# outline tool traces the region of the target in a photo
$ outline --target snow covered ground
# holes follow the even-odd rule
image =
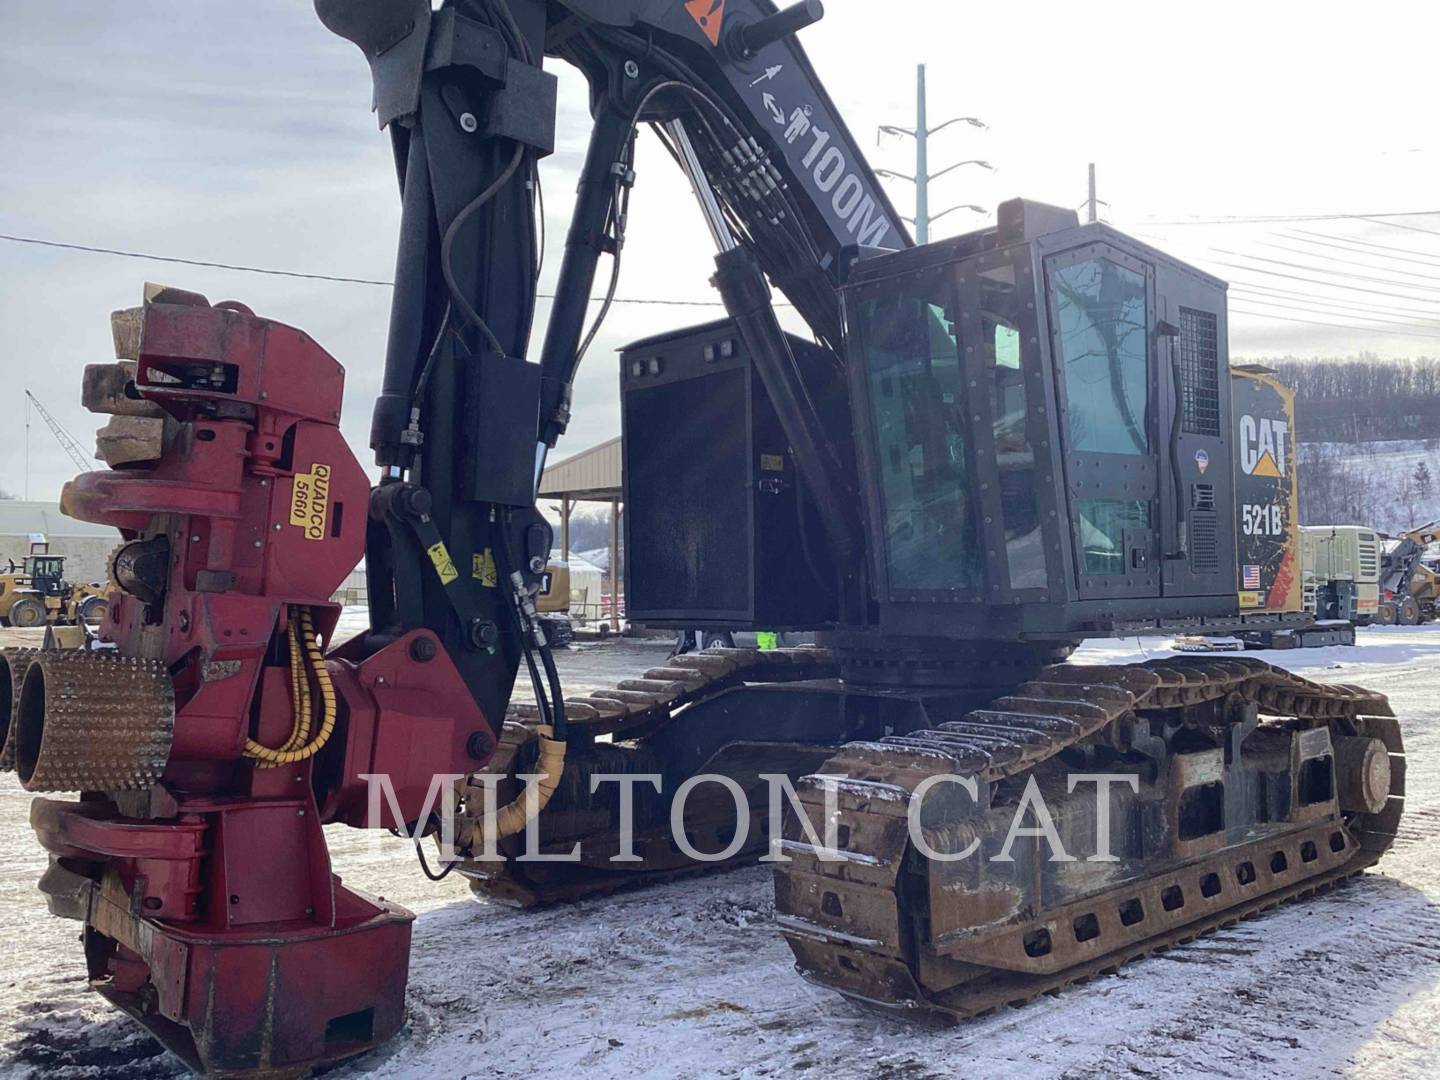
[[[1368,628],[1357,646],[1265,656],[1314,678],[1369,685],[1389,693],[1404,726],[1410,765],[1404,834],[1380,867],[1342,889],[1304,905],[1290,906],[1036,1004],[949,1029],[918,1026],[867,1011],[798,978],[774,926],[770,873],[753,868],[531,913],[474,901],[461,881],[429,882],[422,877],[406,844],[344,829],[331,830],[336,866],[350,883],[416,910],[407,1027],[390,1044],[328,1073],[332,1077],[532,1076],[753,1077],[781,1075],[916,1078],[961,1074],[1067,1078],[1125,1076],[1428,1077],[1440,1073],[1440,628]],[[25,821],[28,798],[8,775],[0,786],[0,1076],[111,1080],[182,1075],[172,1059],[85,989],[75,924],[48,917],[34,883],[45,863]],[[565,658],[566,678],[583,687],[655,662],[664,646],[610,642],[577,650]],[[1101,663],[1163,655],[1163,640],[1088,643],[1076,660]]]

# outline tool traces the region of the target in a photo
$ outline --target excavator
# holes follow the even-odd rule
[[[80,921],[88,982],[201,1073],[289,1077],[380,1045],[402,1027],[412,914],[347,886],[330,866],[326,824],[455,837],[432,875],[464,873],[484,895],[547,903],[762,856],[776,864],[776,919],[802,975],[868,1006],[959,1021],[1060,988],[1354,876],[1382,857],[1404,809],[1401,730],[1383,694],[1308,681],[1254,660],[1186,656],[1127,666],[1065,662],[1082,638],[1237,629],[1281,614],[1241,610],[1225,284],[1107,225],[1021,198],[1000,205],[995,226],[915,247],[798,42],[822,4],[717,0],[315,0],[320,22],[358,47],[373,73],[373,108],[394,149],[402,212],[384,377],[370,429],[374,482],[339,434],[345,368],[308,335],[232,302],[156,286],[123,321],[135,330],[127,365],[86,375],[90,409],[160,424],[164,438],[66,486],[66,512],[122,530],[101,649],[5,653],[0,675],[5,759],[35,798],[30,822],[51,860],[40,886],[53,913]],[[539,475],[570,420],[574,378],[616,289],[641,126],[651,129],[690,183],[712,240],[724,320],[639,341],[622,353],[630,617],[673,628],[806,629],[816,646],[686,652],[607,691],[567,696],[535,607],[553,537],[534,500]],[[555,149],[556,83],[545,58],[571,63],[589,79],[592,126],[544,340],[531,341],[540,257],[538,162]],[[369,628],[338,645],[332,590],[364,554],[369,578]],[[1274,462],[1284,434],[1259,425],[1244,452]],[[765,786],[779,792],[784,824],[745,809]],[[775,290],[811,330],[806,339],[781,330]],[[1245,506],[1246,535],[1267,535],[1268,510]]]

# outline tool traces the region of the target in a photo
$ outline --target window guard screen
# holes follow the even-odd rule
[[[1179,310],[1179,334],[1176,340],[1177,358],[1181,388],[1182,430],[1190,434],[1219,437],[1220,433],[1220,416],[1218,350],[1218,320],[1216,314],[1181,306]]]

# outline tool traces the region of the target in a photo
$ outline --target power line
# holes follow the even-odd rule
[[[1335,270],[1307,263],[1298,263],[1224,249],[1212,248],[1217,253],[1285,267],[1370,283],[1398,285],[1407,288],[1424,288],[1419,285],[1413,285],[1407,282],[1396,282],[1386,278]],[[1418,275],[1413,276],[1429,281],[1440,282],[1440,276]],[[1380,269],[1373,266],[1365,269]]]
[[[1440,276],[1431,275],[1388,266],[1354,262],[1337,256],[1300,249],[1272,242],[1258,241],[1259,246],[1273,249],[1304,257],[1318,258],[1357,269],[1374,270],[1397,275],[1404,275],[1426,281],[1440,281]],[[1391,256],[1361,252],[1350,252],[1352,259],[1361,254],[1366,254],[1370,257],[1391,260]],[[1409,284],[1405,282],[1395,282],[1402,285]]]
[[[1439,216],[1440,210],[1416,210],[1412,211],[1373,214],[1359,213],[1333,213],[1302,215],[1234,216],[1205,219],[1194,219],[1163,221],[1142,219],[1137,223],[1154,226],[1223,225],[1338,220],[1363,220],[1383,224],[1391,224],[1381,218]],[[1429,232],[1433,230],[1417,229],[1416,231]]]
[[[1440,305],[1440,299],[1379,290],[1360,286],[1285,273],[1264,268],[1214,259],[1205,253],[1186,257],[1191,261],[1202,266],[1224,267],[1266,277],[1273,277],[1313,285],[1343,293],[1362,293],[1368,295],[1379,296],[1405,304],[1416,305]],[[1247,254],[1230,252],[1226,249],[1208,248],[1194,250],[1212,253],[1236,254],[1243,258],[1254,258]],[[1163,245],[1167,242],[1162,239],[1138,231],[1134,234],[1153,243]],[[1261,285],[1257,282],[1249,282],[1226,275],[1222,275],[1233,285]],[[1400,282],[1403,286],[1429,291],[1422,285]],[[1324,296],[1316,299],[1339,302],[1341,298]],[[1367,306],[1373,306],[1373,301],[1364,300]],[[1320,271],[1333,274],[1333,271]]]
[[[1440,304],[1440,300],[1427,297],[1373,289],[1355,285],[1286,273],[1262,267],[1216,259],[1209,254],[1188,255],[1189,261],[1203,266],[1222,267],[1254,274],[1302,282],[1342,292],[1353,292],[1379,296],[1409,304]],[[1426,285],[1387,278],[1371,278],[1361,275],[1354,275],[1309,264],[1292,263],[1225,249],[1208,247],[1194,250],[1231,256],[1311,271],[1336,277],[1347,277],[1415,289],[1426,292],[1430,291]],[[1137,231],[1135,235],[1157,244],[1166,244],[1163,239]],[[1224,274],[1231,284],[1246,284],[1241,280]],[[1366,269],[1384,269],[1366,264],[1355,264]],[[1342,261],[1329,256],[1321,256],[1337,262]]]
[[[1285,299],[1277,299],[1259,294],[1236,297],[1242,303],[1263,305],[1268,308],[1297,311],[1313,314],[1327,315],[1381,325],[1408,327],[1427,326],[1440,331],[1440,321],[1412,320],[1403,318],[1388,318],[1371,314],[1364,314],[1348,311],[1343,311],[1321,304]]]
[[[1231,285],[1230,294],[1252,294],[1267,299],[1275,299],[1308,304],[1333,310],[1345,310],[1353,314],[1362,315],[1378,314],[1409,319],[1440,318],[1440,312],[1433,312],[1416,309],[1406,309],[1341,298],[1335,298],[1297,290],[1276,289],[1266,285],[1237,282]]]
[[[391,281],[296,271],[169,256],[0,233],[0,240],[57,249],[175,264],[291,278],[384,287],[394,287]],[[1298,307],[1262,297],[1242,298],[1242,302],[1295,310],[1317,309],[1319,313],[1397,325],[1406,324],[1333,309],[1337,306],[1360,307],[1357,303],[1334,298],[1309,296],[1305,294],[1242,281],[1234,283],[1242,290],[1265,290],[1299,299],[1305,306]],[[1266,276],[1299,281],[1343,292],[1366,293],[1408,303],[1436,305],[1440,301],[1309,278],[1251,266],[1217,261],[1218,265]],[[1328,327],[1418,337],[1440,337],[1432,334],[1385,329],[1380,326],[1360,326],[1233,308],[1236,314]],[[1223,254],[1335,276],[1382,283],[1386,280],[1328,270],[1324,268],[1211,248]],[[640,305],[695,307],[723,307],[719,301],[682,300],[655,298],[616,298],[613,302]],[[1299,217],[1292,220],[1321,220],[1339,217],[1363,217],[1359,215],[1328,215],[1323,217]],[[1405,315],[1399,310],[1387,309],[1382,314]],[[538,298],[553,299],[555,294],[541,293]],[[1365,308],[1379,313],[1379,308]]]
[[[1362,219],[1384,226],[1409,231],[1435,235],[1440,235],[1440,230],[1427,229],[1416,226],[1382,220],[1377,216],[1373,217],[1366,217]]]
[[[1291,241],[1348,252],[1356,255],[1362,254],[1421,265],[1440,267],[1440,256],[1413,258],[1398,253],[1404,252],[1414,256],[1426,256],[1424,252],[1370,243],[1356,239],[1311,233],[1297,229],[1294,233],[1278,233],[1274,235]],[[1325,239],[1312,239],[1323,235]],[[1394,253],[1381,255],[1381,252]]]
[[[393,282],[388,281],[302,272],[143,253],[119,249],[77,244],[0,233],[0,239],[11,242],[97,254],[101,254],[160,262],[293,278],[388,287],[393,287]]]
[[[1221,266],[1266,278],[1276,278],[1312,285],[1342,293],[1360,293],[1377,296],[1409,305],[1440,305],[1440,299],[1431,299],[1294,274],[1202,256],[1191,260],[1204,265]],[[1259,290],[1296,297],[1313,305],[1330,304],[1333,310],[1320,312],[1350,319],[1365,319],[1376,306],[1371,302],[1316,295],[1291,289],[1281,289],[1269,284],[1232,278],[1230,282],[1235,291]],[[1351,323],[1331,322],[1232,306],[1229,310],[1233,314],[1362,332],[1372,332],[1414,337],[1440,337],[1419,331],[1390,330],[1379,326],[1358,326]],[[1238,303],[1263,307],[1275,304],[1271,298],[1236,296]],[[1367,316],[1333,309],[1335,305],[1358,307],[1364,302]],[[1205,248],[1205,252],[1217,252],[1253,259],[1258,257],[1216,248]],[[1410,315],[1413,309],[1399,310],[1390,309],[1386,312],[1404,317]],[[1162,245],[1166,241],[1137,231],[1137,235]],[[1335,273],[1321,268],[1297,267],[1323,273]],[[1422,290],[1426,287],[1416,284],[1410,287]]]
[[[1335,289],[1381,296],[1410,303],[1437,304],[1440,300],[1431,299],[1353,285],[1341,284],[1293,274],[1219,260],[1212,260],[1215,265],[1271,277],[1276,277]]]
[[[1439,257],[1435,253],[1383,244],[1370,240],[1358,237],[1340,236],[1330,233],[1296,229],[1294,233],[1331,240],[1342,240],[1346,242],[1362,246],[1376,248],[1391,252],[1406,254]]]
[[[393,287],[393,281],[313,273],[152,254],[119,249],[71,243],[0,233],[0,240],[17,243],[88,253],[273,276],[340,283],[387,287]],[[653,298],[629,298],[615,297],[612,303],[642,305],[696,307],[717,307],[724,305],[718,300],[688,300]],[[554,293],[537,293],[537,299],[555,299]],[[604,297],[595,297],[591,301],[600,302]]]
[[[1267,297],[1295,300],[1338,308],[1349,308],[1360,314],[1376,314],[1395,315],[1408,319],[1418,314],[1431,315],[1427,312],[1421,312],[1414,308],[1404,308],[1363,300],[1326,296],[1300,290],[1286,289],[1264,284],[1241,281],[1233,281],[1230,292],[1253,292]],[[1434,313],[1435,318],[1440,319],[1440,313]]]
[[[1432,334],[1383,329],[1379,327],[1359,326],[1274,314],[1265,312],[1231,309],[1232,313],[1281,321],[1357,331],[1364,333],[1380,333],[1411,337],[1440,339],[1440,334]]]

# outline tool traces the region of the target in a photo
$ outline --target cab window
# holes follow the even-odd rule
[[[1033,305],[1033,291],[1018,288],[1014,263],[982,270],[978,274],[980,317],[980,349],[982,386],[990,398],[991,433],[998,483],[1008,585],[1013,589],[1042,588],[1047,584],[1045,556],[1037,499],[1037,457],[1029,434],[1029,406],[1026,383],[1034,357],[1027,364],[1021,355],[1022,322]]]
[[[1062,377],[1066,396],[1066,420],[1071,452],[1135,455],[1149,454],[1148,415],[1148,320],[1145,275],[1109,258],[1093,258],[1052,269],[1051,275]]]
[[[947,272],[890,281],[860,295],[854,311],[853,338],[866,374],[876,457],[878,461],[888,577],[892,590],[976,590],[981,576],[974,492],[971,487],[966,433],[967,395],[956,337],[954,280]]]

